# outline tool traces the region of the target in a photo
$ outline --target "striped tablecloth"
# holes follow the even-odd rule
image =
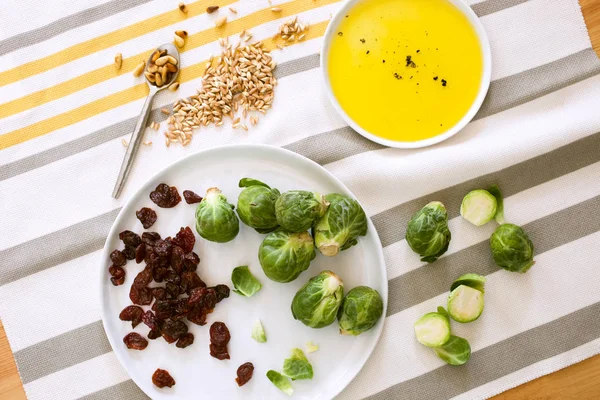
[[[192,151],[228,143],[266,143],[285,147],[321,163],[355,193],[374,222],[383,243],[389,278],[389,308],[381,341],[365,367],[339,399],[482,399],[600,352],[600,64],[592,49],[577,0],[468,0],[488,31],[493,55],[492,83],[487,99],[473,122],[454,138],[428,149],[407,151],[384,148],[363,139],[347,127],[328,102],[320,80],[318,54],[326,22],[341,3],[331,0],[272,1],[284,11],[274,16],[266,0],[201,0],[189,4],[187,17],[177,10],[178,0],[3,1],[0,28],[0,313],[29,399],[145,399],[117,361],[102,329],[98,291],[99,255],[107,233],[122,204],[149,176]],[[296,14],[311,25],[308,41],[274,52],[279,80],[273,109],[249,133],[224,127],[200,129],[188,147],[165,147],[161,134],[150,130],[145,135],[155,144],[141,148],[125,191],[118,201],[110,196],[124,152],[121,142],[132,131],[147,88],[129,72],[155,45],[172,40],[174,29],[185,29],[191,34],[182,57],[182,83],[179,93],[163,93],[156,100],[152,120],[164,120],[158,109],[199,88],[203,61],[219,51],[212,15],[204,13],[207,6],[219,4],[230,19],[223,32],[232,35],[249,28],[257,39],[272,37],[281,22]],[[450,282],[465,271],[487,274],[486,311],[477,322],[452,328],[470,340],[474,352],[471,361],[461,368],[447,366],[413,339],[412,324],[418,317],[443,303]],[[525,276],[503,271],[492,265],[487,242],[494,224],[475,229],[457,215],[462,196],[473,188],[487,187],[495,182],[505,192],[507,219],[527,229],[536,245],[536,264]],[[423,265],[407,247],[403,235],[408,217],[429,200],[441,200],[449,209],[453,239],[447,254],[432,266]],[[123,70],[117,74],[112,61],[117,52],[124,54]],[[237,9],[237,15],[226,10],[229,4]]]

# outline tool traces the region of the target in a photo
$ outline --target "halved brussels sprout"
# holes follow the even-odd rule
[[[262,288],[262,284],[258,280],[250,271],[248,266],[240,266],[233,269],[231,279],[234,287],[233,291],[246,297],[250,297],[256,293]]]
[[[471,287],[461,284],[450,292],[447,304],[449,314],[455,321],[463,323],[471,322],[479,318],[483,311],[484,305],[484,296],[482,292]]]
[[[439,347],[446,343],[450,337],[450,322],[446,315],[441,314],[437,312],[432,312],[426,314],[414,323],[415,336],[420,343],[428,347]]]
[[[356,336],[370,329],[376,324],[383,314],[383,302],[379,293],[375,290],[365,286],[360,286],[354,288],[346,295],[338,312],[338,320],[340,328],[340,333],[346,335],[352,335]]]
[[[340,251],[342,251],[356,244],[359,236],[365,236],[367,232],[367,218],[365,212],[357,201],[349,197],[339,194],[329,194],[324,197],[330,204],[326,212],[318,221],[313,231],[316,246],[324,256],[334,256]]]
[[[278,372],[273,370],[269,370],[266,374],[267,377],[276,387],[289,396],[293,394],[294,391],[288,378],[287,378]]]
[[[231,241],[236,237],[239,231],[239,221],[234,210],[232,205],[228,203],[226,198],[218,188],[210,188],[201,202],[198,204],[195,215],[196,221],[196,229],[200,236],[207,240],[220,243]]]
[[[465,339],[457,336],[451,335],[448,341],[443,345],[434,349],[438,357],[448,364],[457,366],[465,364],[470,359],[471,353],[471,348],[469,342]]]
[[[244,187],[238,198],[237,208],[237,212],[243,223],[253,228],[260,233],[268,233],[276,229],[278,225],[275,213],[275,203],[281,193],[276,189],[272,189],[263,182],[250,178],[242,178],[239,183],[239,187]]]
[[[488,191],[480,189],[481,190],[474,190],[470,192],[463,198],[460,210],[460,214],[468,221],[476,226],[481,226],[494,219],[497,212],[497,206],[498,206],[496,198]]]
[[[264,330],[263,326],[260,320],[256,319],[258,320],[255,320],[252,328],[252,332],[251,337],[255,340],[260,343],[264,343],[267,341],[266,334]]]
[[[267,277],[274,281],[283,283],[293,281],[305,270],[309,267],[311,261],[315,258],[316,254],[312,237],[307,232],[297,233],[290,233],[282,230],[278,230],[267,235],[263,241],[259,249],[259,260],[263,270]]]
[[[284,230],[291,232],[303,232],[308,230],[315,224],[317,220],[323,216],[326,211],[329,204],[321,194],[312,192],[297,190],[284,192],[277,200],[275,206],[276,217],[279,224]]]
[[[492,235],[490,239],[490,245],[494,261],[499,266],[509,271],[524,273],[536,262],[533,260],[534,254],[534,248],[533,244],[526,233],[521,227],[511,224],[503,224],[498,227]]]
[[[284,376],[288,377],[293,380],[298,380],[313,379],[313,368],[312,366],[301,349],[296,348],[292,349],[290,358],[285,359],[284,361],[282,373]]]
[[[421,261],[432,263],[447,251],[451,238],[451,234],[448,225],[448,217],[446,209],[441,202],[434,201],[429,203],[414,215],[411,219],[408,224],[406,235],[406,239],[411,249],[422,257]]]
[[[489,188],[490,195],[491,194],[496,198],[497,204],[497,209],[495,217],[496,222],[500,224],[504,224],[505,222],[504,211],[503,196],[500,189],[497,185],[494,185]]]
[[[314,328],[322,328],[327,326],[334,322],[339,308],[343,299],[343,283],[341,278],[331,271],[323,271],[318,275],[310,279],[297,293],[293,299],[291,308],[293,317],[308,326]]]
[[[462,275],[453,282],[451,286],[450,291],[452,291],[459,286],[462,285],[468,286],[474,289],[476,289],[484,293],[484,286],[487,279],[483,276],[478,274],[472,273],[468,273]]]

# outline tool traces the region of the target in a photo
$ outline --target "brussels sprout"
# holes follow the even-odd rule
[[[284,361],[282,374],[287,377],[291,378],[293,380],[298,380],[313,379],[313,370],[312,366],[301,349],[296,348],[292,349],[290,358],[285,359]]]
[[[319,350],[319,346],[315,344],[311,341],[310,341],[305,344],[305,346],[306,352],[309,354],[313,353]]]
[[[234,287],[233,291],[237,293],[246,297],[250,297],[260,290],[262,287],[261,283],[252,274],[247,266],[240,266],[233,269],[231,279]]]
[[[471,287],[461,284],[450,292],[447,304],[449,314],[455,321],[463,323],[471,322],[479,318],[483,311],[484,305],[484,297],[482,292]]]
[[[307,232],[297,233],[290,233],[282,230],[278,230],[267,235],[263,241],[259,249],[259,260],[263,270],[267,277],[274,281],[283,283],[292,281],[298,277],[300,273],[307,269],[311,261],[315,258],[316,254],[312,237]]]
[[[317,276],[310,279],[297,293],[293,299],[291,308],[293,317],[308,326],[314,328],[322,328],[329,325],[334,322],[339,308],[343,299],[343,283],[341,278],[331,271],[323,271]]]
[[[451,335],[449,340],[443,345],[434,349],[439,358],[446,362],[448,364],[457,366],[465,364],[470,359],[471,353],[471,348],[469,343],[466,339],[452,335]]]
[[[267,377],[276,387],[289,396],[291,396],[294,391],[288,378],[287,378],[278,372],[273,370],[269,370],[266,375]]]
[[[421,260],[429,263],[433,262],[447,251],[451,238],[451,234],[448,227],[448,217],[446,209],[442,203],[436,201],[429,203],[414,215],[409,222],[406,234],[406,239],[411,249],[422,257]]]
[[[534,254],[534,248],[533,244],[526,233],[521,227],[511,224],[503,224],[498,227],[492,235],[490,239],[490,243],[493,259],[497,265],[509,271],[524,273],[536,262],[533,260]]]
[[[317,220],[323,216],[326,211],[329,204],[322,195],[306,191],[294,190],[283,193],[277,200],[275,206],[276,217],[279,224],[284,230],[291,232],[303,232],[308,230],[315,224]]]
[[[494,185],[489,188],[489,193],[493,195],[496,199],[497,203],[497,209],[495,217],[496,222],[500,224],[505,224],[503,197],[501,192],[498,186]]]
[[[481,275],[473,273],[469,273],[462,275],[453,282],[451,286],[450,291],[452,291],[459,286],[462,285],[468,286],[474,289],[476,289],[483,293],[484,293],[484,285],[486,281],[485,277]]]
[[[494,219],[497,211],[497,201],[495,197],[487,191],[479,189],[481,190],[474,190],[470,192],[463,198],[460,210],[460,214],[468,221],[476,226],[481,226]]]
[[[450,322],[446,315],[441,314],[437,312],[432,312],[426,314],[414,323],[415,336],[420,343],[428,347],[439,347],[446,343],[450,337]]]
[[[237,209],[238,214],[243,223],[253,228],[260,233],[268,233],[276,229],[278,225],[275,213],[275,202],[281,193],[276,189],[272,189],[267,185],[257,180],[249,178],[242,178],[239,183],[239,187],[244,187],[238,198]]]
[[[232,205],[228,203],[226,198],[218,188],[210,188],[201,202],[198,204],[195,215],[196,221],[196,229],[200,236],[207,240],[221,243],[233,240],[237,235],[239,231],[239,221],[234,210]]]
[[[253,325],[251,337],[255,340],[260,343],[264,343],[267,341],[266,334],[264,330],[263,326],[260,320],[256,319]]]
[[[365,286],[360,286],[353,289],[346,295],[338,312],[338,318],[340,329],[340,333],[346,335],[352,335],[356,336],[372,328],[378,321],[383,313],[383,302],[378,292],[375,290]]]
[[[340,194],[329,194],[324,197],[330,204],[326,212],[319,220],[315,226],[313,232],[316,245],[322,254],[326,256],[335,256],[337,253],[357,244],[358,236],[365,236],[367,232],[367,218],[361,206],[356,200]]]

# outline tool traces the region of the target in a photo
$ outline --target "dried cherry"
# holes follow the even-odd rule
[[[111,283],[115,286],[119,286],[123,284],[125,278],[123,277],[118,278],[112,277],[110,279]]]
[[[118,279],[124,277],[125,275],[125,271],[122,267],[118,266],[111,265],[108,270],[110,275],[113,277]]]
[[[159,320],[151,310],[148,310],[142,314],[141,318],[145,325],[149,327],[151,330],[158,329],[159,329]]]
[[[180,287],[182,292],[186,293],[189,295],[193,289],[200,287],[206,287],[206,285],[198,275],[194,272],[183,272],[181,276]]]
[[[126,257],[125,256],[122,252],[118,250],[114,250],[110,255],[110,258],[114,266],[120,267],[125,265],[127,261]]]
[[[167,282],[165,287],[167,295],[166,296],[167,299],[172,300],[177,299],[180,293],[180,289],[178,285],[170,282]]]
[[[230,293],[230,290],[228,286],[223,284],[219,284],[214,287],[216,293],[216,297],[217,303],[218,303],[224,299],[229,297]]]
[[[120,313],[119,318],[123,321],[131,321],[133,329],[142,321],[142,316],[144,313],[143,309],[137,306],[131,305],[124,308]]]
[[[193,252],[188,252],[190,253],[186,254],[183,260],[184,266],[186,271],[193,272],[195,272],[199,263],[200,263],[200,259],[198,255],[197,254]]]
[[[162,208],[171,208],[177,205],[181,200],[181,198],[178,192],[176,187],[161,183],[157,186],[155,190],[151,192],[149,196],[152,201],[157,205]]]
[[[149,228],[155,223],[157,219],[157,215],[155,211],[147,207],[144,207],[138,211],[136,211],[136,216],[138,219],[142,224],[144,229],[148,229]]]
[[[182,248],[176,245],[174,245],[172,249],[171,256],[170,264],[174,271],[180,274],[183,272],[185,254]]]
[[[180,230],[172,240],[174,244],[182,248],[186,254],[192,251],[195,243],[195,237],[193,232],[189,226],[184,228],[180,228]]]
[[[189,190],[184,190],[183,193],[184,198],[187,204],[193,204],[201,202],[203,198],[194,192]]]
[[[205,295],[203,300],[204,302],[204,307],[207,311],[208,313],[212,313],[217,303],[217,294],[215,289],[213,288],[207,288],[207,291]]]
[[[254,367],[252,363],[250,362],[246,362],[238,367],[237,372],[236,383],[237,381],[238,386],[242,386],[248,382],[252,377],[253,375]]]
[[[165,300],[163,301],[157,301],[152,305],[152,309],[155,313],[156,317],[161,320],[165,320],[170,318],[175,315],[175,311],[176,303],[172,300]]]
[[[164,279],[168,272],[169,272],[167,268],[163,267],[154,267],[152,271],[152,276],[154,281],[158,283],[162,283]]]
[[[209,332],[212,345],[213,344],[220,347],[225,346],[229,343],[231,337],[228,329],[223,322],[214,322],[211,326]]]
[[[141,238],[142,242],[147,244],[151,246],[154,246],[157,241],[161,239],[161,237],[159,233],[155,232],[143,232]]]
[[[165,277],[165,281],[178,285],[181,283],[182,277],[176,272],[172,270],[168,270],[168,271]]]
[[[152,376],[152,380],[153,384],[159,388],[169,387],[169,388],[176,384],[175,380],[171,376],[167,370],[157,369]]]
[[[151,330],[150,330],[147,336],[149,340],[154,340],[158,338],[162,337],[161,333],[159,329],[153,329]]]
[[[142,243],[136,248],[135,255],[135,260],[137,264],[141,263],[144,259],[146,254],[146,244]]]
[[[217,346],[211,343],[209,346],[210,354],[211,356],[220,360],[229,359],[230,359],[230,355],[229,354],[226,346]]]
[[[165,300],[167,295],[166,289],[162,287],[154,287],[156,288],[152,288],[152,293],[154,298],[158,300]]]
[[[140,236],[133,232],[129,230],[125,230],[119,234],[119,239],[122,240],[125,245],[126,246],[133,247],[134,249],[141,243],[141,239]]]
[[[136,247],[130,246],[124,246],[126,247],[122,250],[121,251],[127,260],[134,260],[136,256]]]
[[[137,286],[133,284],[130,290],[129,296],[132,303],[139,305],[151,305],[153,297],[151,288]]]
[[[188,327],[184,322],[180,320],[176,321],[172,321],[168,320],[163,324],[161,331],[163,335],[167,335],[174,338],[177,340],[188,332]]]
[[[139,334],[135,332],[131,332],[124,337],[123,340],[128,349],[139,350],[144,350],[148,345],[148,341],[143,337]]]
[[[158,240],[155,244],[154,248],[154,252],[160,257],[169,257],[171,254],[172,246],[171,241],[167,239],[162,240]]]
[[[187,315],[187,317],[188,321],[194,323],[194,324],[202,326],[206,324],[207,313],[205,309],[198,305],[194,305],[192,309]]]
[[[194,341],[194,336],[193,334],[188,332],[177,340],[176,347],[180,348],[184,348],[190,346]]]

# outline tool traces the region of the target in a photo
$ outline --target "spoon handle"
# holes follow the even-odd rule
[[[153,98],[156,92],[152,91],[147,97],[136,125],[133,132],[127,149],[120,170],[112,195],[115,199],[119,197],[121,193],[134,161],[134,157],[138,150],[142,140],[144,132],[150,112]]]

